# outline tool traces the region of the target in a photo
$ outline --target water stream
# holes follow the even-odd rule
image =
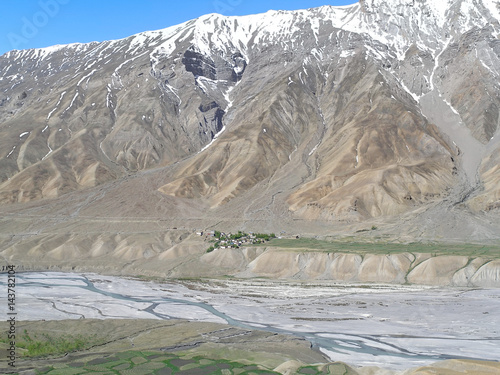
[[[209,303],[192,300],[197,295],[197,291],[186,297],[187,288],[174,284],[159,284],[172,290],[173,297],[166,297],[152,289],[145,295],[144,290],[149,284],[141,281],[107,277],[107,289],[103,285],[95,286],[101,276],[91,275],[60,274],[56,277],[50,279],[50,273],[41,274],[27,273],[17,275],[19,292],[37,298],[37,290],[63,291],[62,296],[68,305],[67,299],[79,295],[78,289],[93,293],[95,302],[104,297],[132,305],[136,303],[147,304],[147,307],[137,310],[150,314],[152,318],[165,319],[184,318],[174,314],[158,312],[158,307],[162,306],[162,311],[168,311],[171,305],[181,306],[185,309],[201,309],[210,315],[221,319],[230,325],[247,330],[259,329],[274,333],[292,335],[308,340],[315,347],[320,349],[334,359],[339,357],[343,360],[353,358],[349,362],[355,365],[365,365],[389,362],[387,367],[402,369],[415,365],[420,365],[453,358],[497,360],[496,353],[492,352],[477,356],[471,355],[466,351],[462,354],[452,353],[445,348],[423,352],[421,347],[408,345],[404,338],[395,339],[392,333],[382,334],[378,332],[362,332],[358,329],[351,333],[341,330],[335,330],[336,325],[332,324],[332,329],[325,330],[325,324],[315,323],[313,319],[301,329],[300,325],[291,329],[284,328],[282,324],[276,324],[272,319],[267,323],[262,321],[262,315],[267,314],[266,310],[254,321],[249,320],[248,311],[252,308],[247,299],[240,309],[235,303],[229,313],[221,311],[225,305],[223,294],[218,295],[206,291],[200,292],[207,298],[217,302],[218,308]],[[113,279],[130,286],[125,294],[122,290],[113,290]],[[499,336],[487,338],[479,338],[499,347]],[[451,338],[448,336],[440,338],[436,336],[431,339],[440,339],[442,343]],[[0,285],[6,288],[5,279],[1,277]],[[421,340],[426,337],[414,335],[413,339]],[[269,306],[269,315],[275,317],[276,315]],[[56,292],[52,301],[58,302]],[[267,309],[256,304],[254,308]],[[302,316],[310,316],[306,310]],[[349,323],[356,327],[357,322]],[[358,364],[353,360],[360,358]],[[466,337],[457,339],[462,342]],[[381,295],[381,300],[388,297]],[[409,335],[407,341],[412,339]]]

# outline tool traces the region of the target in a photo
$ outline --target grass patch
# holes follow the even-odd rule
[[[96,344],[97,342],[97,335],[88,336],[78,335],[65,335],[57,336],[44,333],[31,335],[26,329],[24,332],[16,341],[16,347],[20,349],[23,357],[44,357],[54,355],[59,355],[67,353],[86,349]],[[0,338],[0,342],[4,343],[8,342],[7,338],[2,335]]]
[[[434,256],[443,255],[456,255],[495,258],[500,258],[500,246],[496,245],[462,244],[432,243],[413,243],[405,244],[381,242],[368,243],[358,242],[345,242],[341,241],[337,242],[313,239],[314,238],[300,238],[298,239],[273,239],[265,244],[258,244],[252,246],[260,246],[273,247],[281,249],[304,251],[320,251],[332,253],[350,253],[363,255],[368,254],[396,254],[408,252],[415,253],[428,253]]]

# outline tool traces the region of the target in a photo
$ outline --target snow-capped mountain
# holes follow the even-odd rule
[[[201,215],[233,217],[246,221],[265,220],[293,221],[298,220],[354,222],[414,213],[435,218],[451,210],[457,223],[464,212],[495,212],[500,208],[499,125],[500,98],[500,2],[493,0],[361,0],[358,4],[340,7],[326,6],[300,11],[271,11],[259,15],[233,17],[211,14],[162,30],[141,33],[125,39],[10,52],[0,57],[0,199],[4,204],[59,197],[73,191],[91,192],[93,187],[130,191],[126,199],[139,199],[125,182],[131,176],[162,175],[154,184],[143,188],[172,202],[193,202],[207,208]],[[94,212],[119,210],[106,193],[85,209]],[[434,219],[427,224],[434,231]]]

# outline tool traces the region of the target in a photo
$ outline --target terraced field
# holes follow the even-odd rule
[[[73,362],[45,368],[37,371],[38,375],[66,375],[89,374],[111,375],[113,374],[136,375],[147,375],[151,374],[162,375],[182,374],[197,375],[205,375],[212,374],[216,375],[263,374],[278,374],[272,371],[261,370],[258,366],[223,360],[214,360],[201,357],[186,358],[175,354],[151,351],[146,352],[138,351],[126,351],[117,354],[85,361]]]
[[[141,375],[161,375],[180,374],[199,375],[218,374],[222,375],[257,374],[278,374],[275,369],[293,359],[299,364],[294,369],[326,362],[326,357],[311,349],[308,341],[288,335],[281,335],[268,332],[244,330],[217,323],[193,322],[181,320],[115,319],[73,319],[75,320],[18,321],[16,343],[17,359],[14,368],[8,365],[7,355],[8,345],[4,336],[0,335],[0,374],[36,375],[120,374]],[[7,322],[0,322],[0,332],[6,332]]]

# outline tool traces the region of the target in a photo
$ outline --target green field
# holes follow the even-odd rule
[[[0,322],[0,373],[33,375],[98,374],[142,374],[165,375],[176,374],[203,375],[207,374],[236,375],[279,374],[272,369],[292,359],[299,360],[303,366],[324,362],[323,356],[312,349],[306,341],[298,341],[285,335],[276,335],[271,332],[242,330],[215,323],[192,322],[181,320],[107,319],[80,319],[56,321],[19,321],[16,342],[16,365],[13,369],[8,363],[7,352],[9,345],[5,332],[10,325],[6,322]]]
[[[211,374],[218,375],[233,375],[246,374],[250,375],[265,374],[278,374],[272,371],[261,370],[258,366],[223,360],[218,359],[214,360],[202,357],[186,358],[170,353],[151,351],[144,352],[140,351],[126,351],[111,355],[86,361],[72,362],[53,366],[49,366],[36,372],[37,375],[66,375],[89,374],[111,375],[118,374],[143,375],[168,375],[172,374],[207,375]]]
[[[436,256],[441,255],[456,255],[493,258],[500,258],[500,245],[460,244],[434,243],[411,243],[407,244],[380,242],[369,243],[344,241],[327,241],[308,238],[300,238],[298,239],[273,239],[265,244],[257,245],[252,246],[259,246],[272,247],[280,249],[303,251],[319,251],[333,253],[376,254],[394,254],[407,252],[412,253],[428,253]]]
[[[26,330],[24,330],[23,334],[18,337],[16,341],[16,347],[19,354],[23,357],[44,357],[64,354],[67,353],[86,349],[101,343],[96,339],[97,335],[93,335],[87,336],[79,334],[77,335],[50,335],[46,333],[31,333]],[[4,346],[8,346],[9,341],[5,332],[0,334],[0,343]]]
[[[144,375],[172,375],[176,374],[195,375],[253,375],[280,374],[273,371],[259,369],[257,365],[244,364],[232,361],[209,359],[199,356],[191,358],[181,357],[172,353],[150,351],[146,352],[134,351],[126,351],[105,357],[93,359],[86,362],[77,362],[48,367],[35,373],[39,375],[64,375],[95,374],[108,375],[121,374]],[[356,374],[349,367],[342,363],[303,366],[297,369],[297,374],[316,375],[328,374],[335,375],[343,375]]]

